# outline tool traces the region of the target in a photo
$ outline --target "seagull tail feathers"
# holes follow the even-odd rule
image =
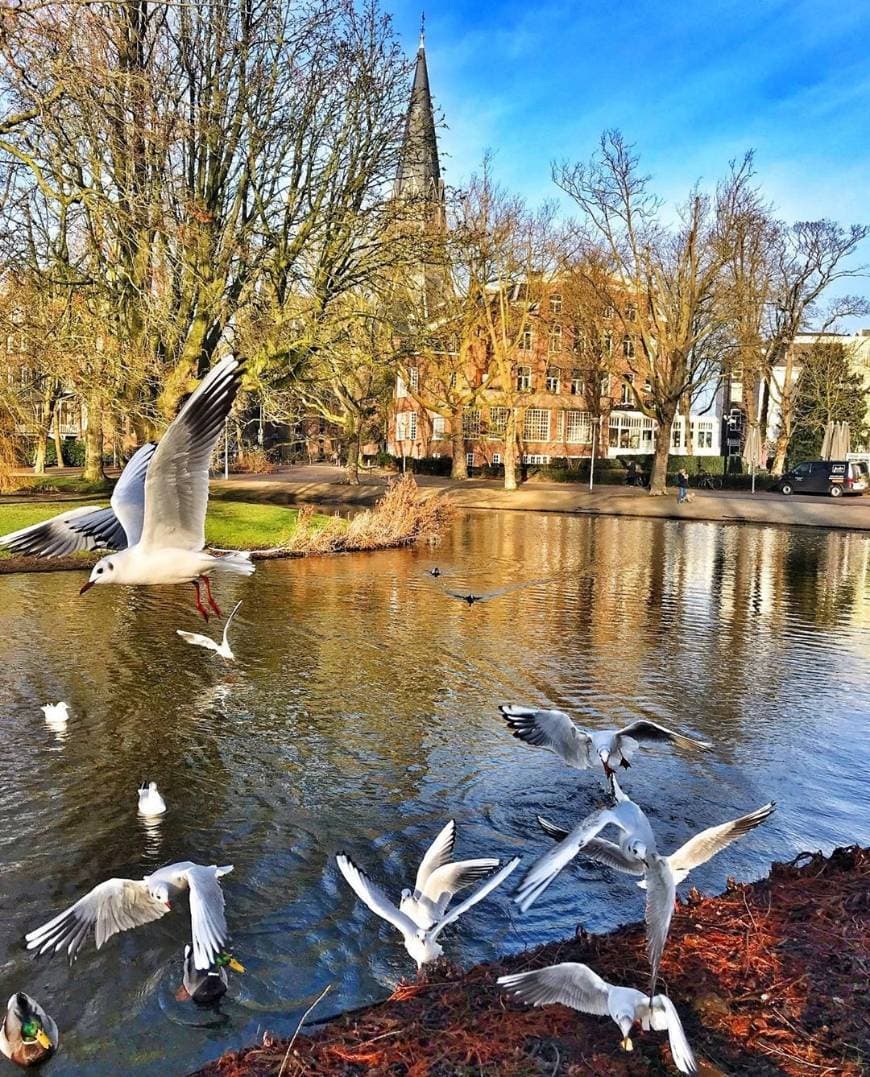
[[[247,551],[229,551],[215,556],[215,562],[213,567],[216,571],[248,576],[254,573],[255,566],[251,559],[251,553]]]

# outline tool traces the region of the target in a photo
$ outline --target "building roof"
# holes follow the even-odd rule
[[[443,185],[438,154],[435,120],[431,96],[425,49],[424,37],[421,31],[420,43],[417,54],[414,77],[406,120],[402,152],[396,178],[396,196],[430,197],[440,201],[443,197]]]

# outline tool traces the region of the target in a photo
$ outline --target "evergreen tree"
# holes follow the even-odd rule
[[[820,457],[825,428],[828,422],[849,422],[852,446],[856,445],[866,440],[868,402],[861,376],[852,366],[847,346],[838,342],[819,342],[808,351],[798,384],[794,412],[793,433],[789,451],[789,466]]]

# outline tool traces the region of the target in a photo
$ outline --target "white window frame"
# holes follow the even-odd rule
[[[498,406],[494,406],[489,408],[489,417],[488,436],[496,438],[500,438],[505,434],[509,417],[510,409],[506,407]],[[493,413],[498,413],[497,418]]]
[[[603,350],[608,357],[611,357],[613,352],[613,334],[608,331],[603,336]]]
[[[584,395],[585,391],[585,383],[582,375],[582,371],[578,368],[571,370],[570,391],[571,395],[580,396]]]
[[[475,439],[480,437],[481,429],[481,410],[478,408],[464,407],[462,414],[462,425],[463,437],[467,440]]]
[[[516,366],[516,392],[532,392],[532,375],[531,366]]]
[[[415,392],[419,390],[419,368],[415,367],[411,367],[408,371],[409,378],[408,385],[410,391]]]
[[[579,325],[572,326],[572,349],[574,353],[582,354],[585,349],[586,341],[586,336],[583,330]]]
[[[492,454],[492,464],[495,466],[500,465],[502,462],[501,453],[497,452]]]
[[[627,306],[626,311],[626,318],[628,321],[635,322],[637,321],[637,317],[638,311],[636,305],[632,303]]]
[[[475,453],[472,451],[468,451],[466,454],[466,466],[472,469],[475,465]]]
[[[561,323],[555,323],[550,328],[548,342],[548,350],[549,354],[559,354],[562,350],[562,343],[563,331]]]
[[[592,428],[591,417],[588,412],[575,409],[569,409],[564,412],[565,420],[565,444],[591,444]]]
[[[561,367],[556,366],[548,366],[546,373],[546,378],[545,383],[547,392],[553,394],[559,394],[561,385],[562,375]],[[555,371],[555,377],[551,376],[551,371]]]
[[[609,397],[611,390],[611,375],[607,373],[602,376],[599,388],[601,398],[602,397]]]
[[[562,311],[563,301],[561,293],[552,293],[549,298],[549,309],[552,314],[561,314]]]
[[[408,397],[408,392],[406,383],[401,375],[397,375],[395,395],[396,395],[396,399],[402,399]]]
[[[533,347],[533,331],[530,327],[526,327],[522,333],[518,345],[518,350],[523,351],[531,351]]]
[[[621,386],[620,403],[623,405],[630,405],[634,404],[634,396],[631,387],[634,380],[634,374],[628,373],[623,376]]]
[[[542,454],[525,454],[523,457],[523,464],[545,465],[550,463],[550,456]]]
[[[542,443],[550,441],[551,417],[550,409],[542,408],[528,408],[524,414],[523,437],[524,441]]]
[[[635,354],[635,347],[633,338],[626,333],[623,338],[623,356],[626,358],[634,358]]]
[[[443,416],[439,414],[430,412],[432,431],[432,441],[439,441],[445,440],[445,420]]]

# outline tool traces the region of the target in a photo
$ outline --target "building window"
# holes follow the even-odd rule
[[[612,356],[613,348],[613,337],[612,333],[608,332],[604,334],[603,343],[604,354],[609,357]]]
[[[581,327],[575,324],[572,329],[572,347],[574,352],[581,355],[585,349],[585,335]]]
[[[532,388],[531,368],[527,366],[518,366],[516,369],[516,390],[519,392],[530,392]]]
[[[399,374],[396,381],[396,398],[401,399],[408,396],[407,386],[403,378]]]
[[[621,387],[621,392],[620,403],[623,405],[629,405],[634,402],[634,398],[632,389],[633,375],[629,373],[625,375]]]
[[[600,395],[603,397],[609,397],[611,385],[611,377],[609,373],[603,375],[600,384]]]
[[[584,382],[580,369],[573,369],[571,373],[570,391],[572,395],[583,395],[584,391]]]
[[[611,319],[614,317],[615,311],[613,304],[609,303],[604,307],[603,317],[606,319]]]
[[[417,436],[417,413],[414,411],[403,411],[396,414],[396,441],[415,441]]]
[[[626,334],[623,339],[623,355],[627,358],[633,358],[635,354],[635,348],[633,339]]]
[[[472,408],[463,408],[462,421],[463,436],[467,439],[476,438],[480,436],[481,422],[481,414],[480,409]]]
[[[492,458],[492,465],[500,465],[502,462],[502,458],[500,453],[493,453]]]
[[[637,321],[637,307],[633,304],[628,304],[626,311],[626,320],[633,322]]]
[[[491,407],[489,413],[489,435],[497,437],[505,434],[510,410],[506,407]]]
[[[546,380],[546,392],[556,394],[560,393],[561,369],[555,366],[552,366],[547,369]]]
[[[473,468],[475,465],[475,452],[466,452],[466,463],[469,468]]]
[[[568,410],[564,412],[565,418],[565,441],[569,444],[587,444],[591,442],[591,422],[589,413],[576,410]]]
[[[562,295],[558,293],[554,293],[550,296],[549,303],[549,308],[551,313],[556,314],[560,314],[562,311]]]
[[[432,441],[440,441],[445,439],[445,420],[443,416],[437,414],[431,415],[432,425]]]
[[[419,369],[415,367],[408,369],[409,378],[408,383],[409,387],[412,392],[416,392],[419,388]]]
[[[713,422],[708,420],[702,420],[691,424],[693,430],[695,447],[699,450],[708,449],[712,449],[713,445]]]
[[[549,353],[559,353],[562,349],[562,328],[561,324],[557,323],[551,327],[549,335]]]
[[[672,428],[672,439],[671,446],[673,450],[678,450],[684,447],[683,432],[683,421],[681,416],[677,416],[674,420]]]
[[[531,327],[526,327],[523,331],[519,341],[519,349],[523,351],[531,351],[533,343],[533,333]]]
[[[543,442],[548,441],[550,436],[550,413],[549,409],[530,408],[525,412],[523,437],[526,441]]]
[[[648,453],[654,451],[656,426],[655,421],[642,415],[638,412],[612,412],[609,421],[609,447],[613,449],[634,451]]]
[[[544,465],[549,464],[551,458],[547,455],[535,454],[525,454],[523,457],[523,463],[535,465]]]

